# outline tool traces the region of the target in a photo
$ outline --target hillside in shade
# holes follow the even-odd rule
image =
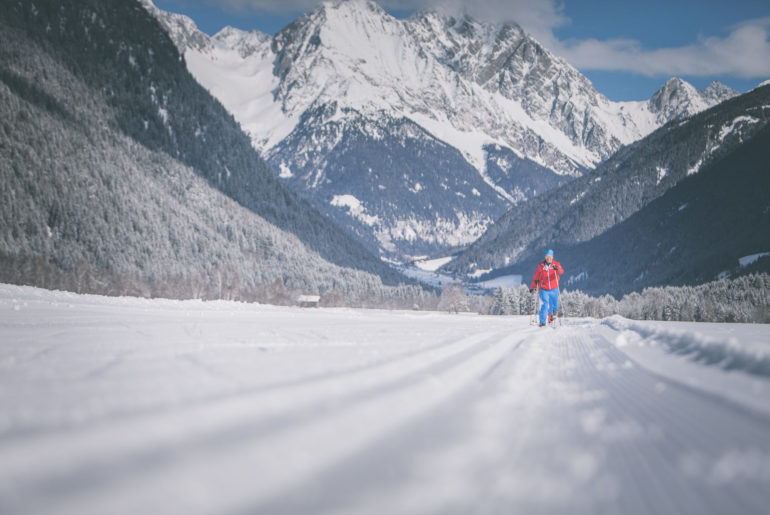
[[[733,153],[738,157],[745,150],[744,145],[765,128],[770,118],[770,87],[764,86],[728,101],[683,121],[670,123],[639,142],[622,149],[592,172],[569,183],[512,208],[502,217],[477,241],[445,268],[460,273],[487,271],[497,274],[523,267],[528,271],[531,263],[541,259],[545,248],[565,248],[588,242],[631,217],[686,179],[697,175],[714,163]],[[721,212],[739,212],[743,209],[741,197],[733,197],[718,206]],[[646,229],[651,239],[662,224],[651,224]],[[738,256],[725,254],[726,258],[733,259]],[[724,174],[736,173],[725,169]]]
[[[744,275],[751,272],[770,272],[770,136],[770,127],[765,127],[761,132],[723,157],[706,166],[697,174],[685,179],[628,219],[597,237],[573,247],[560,248],[559,254],[562,261],[570,264],[570,274],[566,283],[568,288],[577,288],[590,293],[611,293],[618,295],[652,286],[665,285],[691,285],[705,283],[718,277]]]
[[[394,285],[404,280],[282,184],[256,152],[231,115],[193,79],[168,35],[137,1],[38,1],[31,3],[2,0],[0,24],[0,171],[2,178],[0,249],[3,280],[61,287],[174,295],[231,295],[278,282],[289,288],[321,292],[337,290],[352,296],[383,295],[383,282]]]

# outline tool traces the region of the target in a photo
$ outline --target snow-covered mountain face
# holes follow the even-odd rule
[[[386,256],[402,259],[471,242],[509,206],[578,175],[604,161],[621,146],[637,140],[668,121],[687,116],[736,94],[724,86],[713,85],[702,93],[679,79],[670,82],[648,102],[612,102],[597,92],[588,79],[563,60],[555,56],[515,24],[488,24],[426,11],[405,20],[394,19],[373,2],[358,0],[324,3],[271,37],[255,31],[245,32],[228,27],[211,38],[197,30],[187,17],[161,12],[145,0],[145,4],[167,28],[193,75],[223,103],[250,136],[254,145],[292,187]],[[340,197],[355,198],[356,209],[338,201]],[[441,213],[423,213],[430,204],[441,207]]]
[[[764,241],[759,233],[766,223],[767,202],[750,200],[757,192],[764,193],[766,185],[755,169],[766,170],[766,156],[748,158],[747,149],[758,146],[747,144],[770,124],[770,85],[753,90],[679,122],[670,123],[641,140],[623,148],[592,171],[544,195],[514,206],[492,225],[486,233],[443,269],[448,272],[470,275],[480,272],[528,274],[533,263],[539,262],[546,248],[560,249],[562,257],[572,255],[573,264],[579,262],[576,246],[582,245],[582,263],[598,266],[589,272],[598,279],[601,273],[603,260],[613,261],[612,266],[623,266],[630,271],[635,266],[652,269],[662,263],[658,271],[675,262],[686,268],[688,262],[698,262],[692,255],[701,253],[703,240],[694,242],[692,235],[710,231],[733,231],[737,234],[712,236],[706,239],[711,245],[707,252],[710,267],[716,261],[713,256],[730,260],[761,251],[730,255],[749,240]],[[733,181],[745,195],[727,195],[728,188],[716,181],[692,194],[700,207],[698,213],[711,211],[721,220],[717,223],[705,216],[691,218],[688,227],[683,231],[677,257],[660,255],[650,258],[660,262],[654,265],[636,256],[651,256],[648,246],[658,250],[665,236],[671,236],[670,218],[650,205],[681,183],[689,182],[681,191],[693,191],[693,177],[715,166],[719,161],[720,180]],[[629,282],[613,286],[615,292],[650,285],[632,278]],[[616,245],[607,245],[602,235],[614,230]],[[735,221],[734,230],[721,224],[722,219]],[[646,214],[635,222],[628,221],[643,209]],[[592,286],[607,290],[608,284],[600,280]],[[640,229],[635,235],[629,231],[629,224]],[[588,269],[572,270],[576,276]],[[705,202],[715,196],[723,200]],[[629,239],[623,245],[619,243],[625,236]],[[700,276],[700,281],[714,279]],[[684,199],[678,206],[692,201]],[[740,246],[734,242],[743,237]]]
[[[649,111],[655,115],[655,120],[658,125],[663,125],[671,121],[686,118],[705,110],[725,100],[736,96],[736,91],[716,81],[712,82],[705,90],[697,90],[694,86],[679,78],[672,78],[663,85],[652,97],[647,104]]]

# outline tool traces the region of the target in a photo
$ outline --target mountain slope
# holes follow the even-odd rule
[[[582,74],[543,47],[515,24],[486,24],[425,11],[403,21],[394,18],[370,1],[325,2],[269,39],[267,35],[228,28],[208,40],[187,17],[161,12],[145,0],[148,9],[159,17],[182,52],[193,75],[232,112],[271,165],[299,193],[364,240],[370,248],[395,259],[408,259],[416,253],[435,253],[473,240],[511,205],[575,177],[609,157],[619,146],[635,141],[663,123],[730,97],[736,92],[714,86],[707,95],[678,80],[652,102],[613,103],[598,93]],[[360,217],[332,199],[351,195],[373,223],[361,225]],[[436,216],[424,216],[422,207],[429,204],[443,208]],[[356,172],[359,187],[353,189],[341,178]],[[410,161],[410,171],[393,165]],[[382,162],[381,155],[395,156],[391,162]],[[417,183],[424,187],[417,196],[413,191]],[[430,185],[423,177],[433,175]]]
[[[3,179],[1,252],[3,256],[5,280],[40,282],[46,280],[30,265],[70,279],[78,267],[106,277],[156,286],[176,280],[190,293],[191,281],[208,286],[227,277],[251,288],[279,280],[292,287],[323,292],[336,288],[355,295],[381,290],[380,277],[395,284],[401,277],[374,257],[281,184],[257,154],[230,115],[190,75],[176,49],[158,23],[137,2],[43,1],[27,4],[4,0],[0,52],[0,91],[4,122],[0,150]]]
[[[362,117],[354,124],[352,112],[345,123],[330,122],[307,132],[294,131],[279,147],[275,154],[280,159],[285,156],[298,163],[290,169],[281,167],[281,176],[286,183],[298,191],[314,191],[310,201],[325,207],[337,223],[348,227],[371,248],[417,255],[430,253],[437,244],[463,245],[469,236],[479,237],[489,221],[489,213],[503,212],[508,205],[470,167],[459,152],[433,137],[408,119],[394,119],[383,117],[375,122]],[[322,141],[339,141],[333,147],[321,150],[314,136],[336,132]],[[315,145],[315,151],[297,153],[296,149]],[[379,141],[370,137],[374,133],[386,135]],[[407,139],[412,152],[403,152]],[[313,126],[318,118],[310,115]]]
[[[696,114],[737,95],[735,91],[718,82],[713,82],[701,92],[693,86],[680,78],[672,78],[663,85],[650,99],[647,103],[647,108],[655,117],[655,122],[659,127],[671,121],[683,119]]]
[[[573,247],[560,248],[560,260],[570,266],[567,286],[591,293],[611,293],[617,296],[649,286],[698,284],[713,280],[724,274],[739,274],[758,271],[770,272],[770,257],[760,258],[752,268],[741,266],[739,260],[745,256],[770,256],[770,126],[765,126],[760,132],[721,158],[704,167],[698,174],[686,178],[628,219],[597,237]]]
[[[592,172],[567,184],[512,208],[456,260],[445,267],[455,272],[468,273],[480,270],[497,269],[540,258],[545,248],[577,244],[589,240],[628,218],[686,177],[697,173],[703,165],[728,153],[766,126],[770,118],[770,87],[762,87],[730,100],[684,121],[670,123],[639,142],[624,148]]]

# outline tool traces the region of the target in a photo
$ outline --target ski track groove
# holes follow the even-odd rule
[[[525,330],[517,334],[524,336],[511,345],[504,355],[494,363],[476,380],[468,384],[453,396],[432,409],[423,413],[408,425],[397,428],[354,456],[335,464],[319,475],[324,483],[320,487],[316,477],[296,487],[297,491],[316,491],[323,497],[298,498],[279,492],[267,499],[254,504],[250,504],[234,512],[243,515],[258,513],[284,514],[307,513],[363,513],[367,508],[357,508],[347,511],[340,507],[350,503],[348,496],[337,492],[329,492],[323,485],[344,484],[356,492],[352,497],[357,498],[365,497],[367,493],[376,497],[381,486],[375,481],[366,481],[355,471],[368,463],[373,463],[388,455],[387,451],[381,451],[382,447],[397,448],[400,440],[433,419],[435,413],[444,410],[453,410],[458,398],[477,395],[477,391],[486,389],[488,382],[500,377],[505,378],[505,369],[522,345],[527,342]],[[375,510],[375,513],[396,513],[399,511],[383,510]],[[399,452],[399,454],[409,456],[410,452]],[[377,501],[369,499],[368,506]],[[474,508],[473,513],[483,513]],[[500,339],[506,338],[501,334]]]
[[[616,332],[594,322],[568,321],[558,328],[483,329],[453,337],[450,329],[417,349],[381,344],[395,336],[380,325],[350,352],[359,354],[330,368],[307,367],[308,357],[322,358],[324,348],[339,356],[356,336],[348,331],[337,346],[335,330],[326,326],[270,327],[261,333],[269,342],[250,345],[249,350],[299,350],[269,364],[297,357],[300,369],[280,367],[291,379],[260,381],[227,376],[227,365],[238,353],[207,361],[216,324],[227,323],[223,315],[186,321],[169,333],[170,322],[145,309],[129,309],[129,316],[141,315],[145,325],[121,324],[123,333],[136,333],[142,340],[110,342],[112,310],[90,303],[91,314],[74,322],[65,317],[45,322],[49,330],[36,340],[16,339],[8,368],[22,377],[52,353],[69,353],[79,367],[92,364],[72,381],[130,382],[161,357],[165,370],[187,381],[208,381],[218,388],[194,390],[205,393],[147,407],[116,409],[70,425],[22,424],[0,433],[0,513],[27,514],[157,512],[157,505],[175,493],[172,513],[369,514],[452,514],[563,513],[760,514],[770,502],[770,480],[737,477],[718,482],[716,466],[732,452],[757,452],[770,461],[770,417],[641,366],[612,341]],[[68,349],[58,342],[85,328],[107,339]],[[226,471],[257,473],[253,481],[233,481]],[[686,475],[683,460],[692,455],[701,469]],[[24,342],[37,342],[38,349],[24,357]],[[307,341],[321,351],[307,354]],[[165,333],[174,337],[170,343],[159,337]],[[186,314],[181,310],[171,320],[178,321]],[[13,334],[25,335],[15,324]],[[339,324],[339,317],[323,324]]]
[[[570,507],[570,513],[594,513],[604,511],[623,513],[717,513],[733,512],[740,505],[745,513],[762,513],[764,506],[757,498],[755,488],[748,488],[747,496],[737,494],[734,488],[704,496],[694,488],[698,480],[684,477],[679,469],[677,449],[695,448],[701,451],[711,451],[716,436],[701,428],[697,413],[679,408],[665,396],[673,392],[711,410],[721,412],[724,406],[711,404],[711,398],[660,378],[632,361],[605,339],[579,334],[564,338],[556,336],[547,342],[537,333],[526,343],[530,346],[547,345],[558,348],[559,353],[549,357],[549,361],[556,370],[555,377],[567,384],[574,383],[583,391],[604,392],[608,395],[588,399],[585,408],[589,410],[596,404],[613,416],[606,418],[609,424],[633,423],[634,431],[641,430],[641,435],[614,437],[607,445],[605,465],[624,482],[617,497],[608,504],[585,504]],[[358,504],[348,499],[348,511],[337,511],[341,502],[345,506],[345,499],[331,497],[322,487],[328,504],[317,498],[312,506],[314,513],[357,513],[356,507],[365,506],[361,498],[373,502],[372,498],[359,494]],[[310,504],[286,502],[286,497],[278,496],[270,502],[256,505],[242,512],[290,513],[310,509]],[[512,362],[511,353],[494,364],[486,374],[482,390],[494,390],[511,370]],[[518,463],[536,426],[530,423],[506,451],[505,463]],[[509,508],[506,503],[490,495],[478,500],[477,504],[464,507],[476,513],[505,513]],[[757,442],[762,440],[763,433],[755,427],[757,423],[768,426],[736,407],[732,407]],[[546,507],[526,506],[532,510],[544,513],[562,513],[564,506]],[[468,513],[462,509],[449,510],[438,508],[437,513]],[[379,486],[368,484],[372,496],[378,492]],[[592,435],[586,435],[584,444],[591,448]],[[660,382],[667,385],[661,393],[655,389]],[[312,485],[305,485],[298,490],[310,489]],[[436,452],[443,452],[444,446],[439,446]],[[640,491],[637,485],[644,485],[644,492]],[[625,363],[631,363],[632,368],[625,368]]]
[[[0,429],[0,447],[6,441],[16,438],[23,439],[48,434],[59,434],[69,430],[76,431],[127,423],[134,419],[169,413],[169,411],[181,411],[215,405],[220,403],[263,394],[273,393],[285,389],[306,385],[322,383],[328,380],[336,380],[349,376],[373,371],[384,366],[393,365],[460,343],[455,339],[444,339],[439,343],[421,348],[417,350],[401,352],[375,362],[307,376],[296,380],[282,381],[260,385],[256,387],[238,388],[237,391],[217,394],[191,399],[186,399],[184,404],[159,406],[114,412],[109,413],[103,418],[98,418],[70,427],[59,426],[52,428],[35,426],[17,427],[10,431],[4,432]],[[180,358],[192,366],[191,357],[195,359],[194,354],[180,356]],[[212,367],[207,367],[211,374],[217,374]],[[90,374],[84,374],[84,378]]]
[[[665,403],[654,402],[661,395],[654,391],[650,392],[649,383],[655,380],[646,370],[636,364],[625,374],[625,381],[615,381],[613,388],[618,395],[617,406],[619,410],[625,410],[641,415],[644,419],[656,421],[655,426],[661,429],[662,444],[646,449],[635,447],[626,447],[629,451],[633,449],[634,458],[630,463],[641,463],[646,469],[645,476],[651,478],[657,494],[649,496],[647,500],[651,512],[678,513],[678,509],[669,502],[672,497],[669,493],[672,483],[678,483],[674,490],[687,494],[690,489],[681,483],[681,476],[669,473],[676,464],[671,462],[670,450],[691,445],[691,441],[684,439],[683,434],[692,437],[692,426],[680,412],[675,413],[672,407]],[[605,357],[616,357],[614,363],[618,364],[625,359],[608,343],[605,348]],[[690,498],[691,502],[702,503],[701,498]],[[661,470],[669,472],[664,479]],[[654,502],[669,504],[666,506],[660,506]]]
[[[480,344],[476,345],[466,353],[468,356],[460,356],[454,355],[444,361],[451,361],[456,363],[446,363],[442,368],[453,365],[452,371],[459,369],[471,359],[496,347],[503,346],[500,344],[494,345],[489,342],[498,338],[496,337],[486,339]],[[270,489],[270,493],[285,490],[287,495],[292,495],[289,490],[293,490],[297,480],[293,478],[283,487],[277,486]],[[323,475],[325,470],[339,460],[340,456],[332,456],[330,461],[321,463],[319,468],[313,476]],[[355,406],[347,402],[342,411],[351,411]],[[387,430],[386,432],[376,437],[376,439],[380,439],[388,434]],[[375,401],[383,397],[383,394],[373,399]],[[425,374],[417,373],[415,379]],[[415,388],[405,387],[400,389],[409,390]],[[325,424],[325,421],[321,420],[316,424]],[[418,411],[417,417],[422,416]],[[476,380],[471,379],[471,384]],[[326,417],[331,416],[327,412]],[[313,426],[305,425],[305,428]],[[459,359],[465,357],[469,359]],[[389,429],[391,432],[394,428]],[[438,373],[438,370],[433,371]],[[434,367],[435,364],[430,366]]]
[[[338,506],[334,501],[344,504],[348,500],[340,498],[326,499],[318,498],[309,503],[300,500],[293,503],[282,496],[277,496],[270,501],[249,507],[239,512],[245,515],[249,513],[261,513],[286,514],[311,511],[315,513],[360,513],[366,509],[360,507],[340,511]],[[484,374],[486,381],[476,383],[462,392],[458,392],[458,397],[462,396],[476,398],[488,390],[491,383],[498,383],[508,378],[509,370],[516,357],[516,352],[525,344],[533,344],[532,340],[541,340],[545,337],[541,334],[531,330],[519,332],[524,338],[514,346]],[[409,428],[404,428],[396,435],[390,435],[387,439],[391,442],[380,442],[380,445],[398,448],[400,440],[414,431],[423,432],[429,440],[434,436],[429,428],[422,429],[417,426],[419,422],[432,421],[436,411],[440,412],[444,410],[452,412],[458,409],[471,412],[474,406],[460,404],[456,398],[425,414]],[[352,458],[348,464],[338,465],[344,471],[336,473],[342,477],[336,483],[340,484],[361,479],[353,472],[344,472],[345,468],[360,468],[360,462],[376,462],[377,451],[373,449],[363,454],[374,453],[376,457],[367,459],[359,456]],[[354,497],[359,498],[365,495],[368,489],[370,495],[363,507],[378,502],[373,498],[378,496],[380,485],[369,483],[355,484],[353,490],[358,493]],[[521,452],[527,440],[522,438],[516,446],[517,441],[512,442],[513,447],[507,451],[514,454]],[[456,510],[451,513],[486,513],[477,506],[468,506],[466,510]],[[392,508],[379,510],[378,513],[405,513],[399,509]],[[494,504],[496,499],[483,500],[487,497],[481,494],[476,503],[490,502]],[[406,462],[410,461],[408,449],[399,449],[399,454],[407,457]],[[312,483],[298,488],[302,491],[313,486]],[[445,508],[438,508],[437,512],[448,513]],[[440,446],[437,452],[442,453],[445,447]],[[328,493],[323,487],[319,488],[328,497]],[[469,416],[459,416],[460,419],[473,418]],[[526,426],[527,430],[534,429],[533,426]],[[406,513],[421,513],[413,510]],[[398,495],[397,487],[393,495]],[[389,498],[387,494],[380,497]],[[419,446],[415,451],[420,452]],[[447,446],[451,447],[451,441]],[[329,477],[328,473],[323,477]]]
[[[641,463],[647,470],[647,476],[658,494],[650,496],[647,501],[661,503],[665,505],[650,504],[651,510],[676,513],[683,510],[685,505],[690,509],[697,505],[700,512],[714,512],[712,504],[708,506],[702,496],[695,496],[687,481],[677,470],[678,464],[672,460],[675,449],[695,448],[710,454],[713,438],[698,422],[698,418],[692,410],[681,410],[673,403],[667,402],[665,396],[673,393],[690,397],[699,405],[704,404],[702,392],[679,388],[679,384],[660,378],[629,359],[634,367],[623,374],[623,380],[618,380],[611,374],[596,374],[597,378],[606,390],[614,392],[617,400],[610,412],[618,414],[628,413],[636,414],[646,421],[655,421],[654,425],[663,431],[664,441],[647,449],[625,446],[626,454],[636,455],[630,462]],[[603,355],[620,367],[627,358],[606,340],[600,340],[600,347],[604,351]],[[755,422],[749,413],[738,413],[751,422]],[[657,384],[665,384],[666,388],[661,392],[655,391]],[[592,353],[584,352],[584,357],[593,362]],[[720,496],[714,496],[713,503],[722,504]],[[713,410],[713,405],[707,402],[706,407]],[[580,349],[587,351],[587,347],[581,344]],[[670,494],[676,492],[676,496]]]
[[[52,503],[61,495],[69,495],[82,488],[90,489],[97,485],[108,486],[121,479],[126,479],[137,467],[158,469],[173,462],[175,457],[204,448],[207,454],[217,451],[222,451],[222,447],[232,447],[255,438],[265,439],[288,430],[292,427],[310,427],[319,416],[330,416],[328,411],[304,413],[294,417],[290,411],[257,421],[252,425],[242,420],[231,427],[218,428],[210,434],[206,434],[163,451],[166,442],[141,449],[122,460],[118,455],[79,464],[81,469],[74,474],[70,469],[66,475],[55,474],[40,478],[26,485],[27,489],[21,488],[14,494],[28,498],[37,491],[53,494]],[[354,392],[346,396],[336,398],[330,403],[338,405],[327,409],[347,410],[387,394],[394,389],[409,389],[414,383],[423,381],[452,367],[457,368],[475,355],[486,350],[495,342],[500,339],[499,335],[485,335],[441,344],[350,372],[352,374],[363,372],[417,358],[423,359],[424,355],[449,347],[453,351],[448,355],[427,363],[409,373],[411,379],[405,383],[402,376],[395,377],[387,383],[374,385],[362,391]],[[337,381],[340,377],[335,373],[332,380]],[[466,348],[469,339],[474,343]]]
[[[734,445],[736,437],[740,437],[739,443],[754,441],[770,444],[768,437],[770,425],[765,417],[757,417],[753,411],[715,397],[711,394],[697,390],[679,382],[663,378],[634,362],[602,337],[606,356],[616,358],[616,363],[626,359],[633,364],[624,381],[616,381],[614,389],[626,399],[623,405],[637,405],[636,411],[647,419],[659,420],[663,423],[655,424],[663,430],[664,443],[645,451],[643,463],[651,468],[649,476],[653,478],[657,488],[665,494],[650,498],[669,502],[676,498],[677,504],[665,507],[673,513],[693,510],[693,505],[698,506],[699,513],[725,513],[735,509],[734,502],[739,499],[748,504],[750,498],[740,495],[730,495],[729,500],[725,495],[711,494],[696,496],[692,487],[695,480],[686,478],[681,472],[679,463],[673,459],[676,450],[696,450],[714,461],[719,457],[713,443],[722,439],[719,435],[730,434]],[[698,420],[705,415],[712,420],[719,420],[730,426],[728,431],[717,432]],[[755,503],[746,513],[761,513],[761,503]],[[672,396],[687,397],[687,403],[669,401]],[[656,467],[651,467],[651,453],[660,464]],[[657,384],[664,384],[666,389],[660,392],[655,390]],[[668,477],[664,479],[660,471],[669,471]],[[639,395],[644,392],[650,392],[650,385],[653,391],[647,395]],[[687,406],[691,409],[682,410],[680,406]],[[742,484],[737,489],[745,489]],[[656,505],[655,510],[663,509]],[[720,416],[714,416],[717,410]]]
[[[336,381],[346,377],[375,371],[380,368],[387,366],[400,364],[447,347],[461,345],[466,341],[445,340],[438,344],[415,351],[407,352],[369,364],[307,377],[299,380],[274,383],[261,386],[228,394],[217,395],[211,398],[194,399],[186,404],[175,406],[166,406],[145,410],[128,411],[124,413],[110,414],[110,419],[93,421],[90,426],[97,428],[104,422],[106,426],[129,423],[133,418],[140,418],[161,413],[167,414],[169,410],[184,411],[209,405],[213,405],[228,401],[247,400],[252,396],[278,393],[282,390],[298,387],[322,384],[327,381]],[[23,439],[36,434],[33,428],[24,428],[24,432],[15,434]],[[4,440],[8,440],[9,435],[5,434],[0,437],[0,445],[4,445]],[[189,363],[189,356],[183,355],[179,358]],[[76,430],[81,431],[89,426],[79,426]],[[57,434],[61,432],[61,428],[50,432]]]

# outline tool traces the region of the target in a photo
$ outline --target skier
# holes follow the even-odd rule
[[[549,249],[545,255],[544,261],[539,264],[533,278],[530,290],[533,294],[538,284],[540,289],[539,294],[541,302],[541,308],[539,314],[540,327],[546,326],[546,321],[550,322],[556,318],[558,313],[559,281],[559,276],[564,272],[559,262],[554,260],[554,251]]]

